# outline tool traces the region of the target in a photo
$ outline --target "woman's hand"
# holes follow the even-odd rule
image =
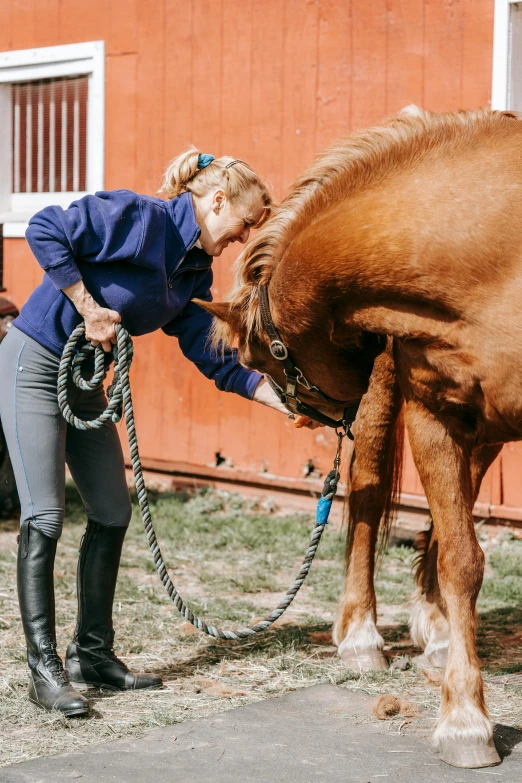
[[[62,290],[70,298],[79,313],[83,316],[85,323],[85,335],[94,347],[101,344],[104,351],[110,352],[113,345],[117,343],[115,324],[121,322],[121,316],[115,311],[99,306],[86,289],[82,280]]]
[[[258,402],[282,413],[288,415],[289,412],[281,402],[267,381],[262,377],[254,393],[253,400]]]
[[[117,338],[115,328],[115,324],[121,322],[121,317],[116,311],[96,305],[90,312],[83,314],[85,323],[85,333],[86,339],[90,341],[93,346],[100,344],[105,352],[110,352],[112,348],[117,342]]]
[[[253,397],[254,400],[261,403],[288,416],[289,412],[285,406],[281,402],[267,381],[263,378],[259,383]],[[320,423],[314,421],[308,417],[302,416],[297,416],[294,421],[294,427],[299,428],[306,427],[310,429],[315,429],[322,426]]]

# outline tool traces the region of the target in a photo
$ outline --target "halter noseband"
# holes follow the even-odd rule
[[[293,362],[272,319],[269,302],[267,288],[264,284],[258,287],[259,306],[263,327],[270,340],[270,351],[273,357],[282,364],[286,380],[286,385],[284,390],[268,374],[266,377],[270,385],[281,401],[291,413],[308,417],[324,425],[337,429],[341,428],[349,438],[353,440],[351,426],[356,417],[359,404],[348,405],[343,401],[336,400],[323,393],[320,388],[309,382],[302,372]],[[315,408],[300,400],[298,396],[298,385],[302,386],[325,403],[344,407],[343,419],[336,420],[322,413]]]

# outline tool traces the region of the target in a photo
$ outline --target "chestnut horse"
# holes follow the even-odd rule
[[[238,346],[241,363],[266,373],[284,387],[282,366],[271,354],[258,303],[259,286],[267,286],[272,318],[293,361],[328,397],[352,403],[362,400],[354,427],[356,456],[351,471],[351,514],[354,523],[347,547],[348,565],[345,589],[334,631],[340,654],[350,666],[383,667],[382,640],[376,628],[373,570],[376,535],[397,470],[402,415],[433,519],[433,534],[428,539],[417,576],[419,588],[412,621],[413,635],[435,662],[445,663],[441,710],[433,738],[442,758],[455,766],[474,767],[498,763],[476,650],[476,600],[483,578],[484,556],[475,536],[472,509],[482,477],[504,442],[522,438],[522,125],[513,114],[485,110],[443,114],[424,112],[413,107],[381,125],[346,138],[325,151],[296,182],[278,212],[257,233],[237,260],[235,285],[225,301],[201,305],[216,316],[215,339]],[[303,387],[299,397],[336,419],[342,412],[321,403]]]

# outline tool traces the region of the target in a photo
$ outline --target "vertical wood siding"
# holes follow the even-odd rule
[[[270,180],[278,197],[318,151],[341,134],[368,125],[412,102],[437,111],[488,105],[491,88],[493,0],[228,0],[66,0],[4,1],[0,3],[0,51],[100,39],[106,41],[106,187],[156,193],[165,163],[191,142],[214,155],[229,154],[246,159]],[[238,469],[300,479],[308,459],[322,472],[329,468],[334,438],[330,431],[297,432],[279,415],[230,395],[219,394],[181,355],[175,340],[160,333],[137,339],[133,381],[141,448],[144,457],[203,467],[213,465],[217,451]],[[519,480],[522,446],[508,445],[485,479],[480,500],[487,504],[522,509],[522,487]],[[10,295],[20,306],[41,276],[24,240],[5,240],[5,280]],[[231,253],[215,261],[215,297],[224,293],[230,282]],[[413,495],[423,492],[408,451],[404,491]]]

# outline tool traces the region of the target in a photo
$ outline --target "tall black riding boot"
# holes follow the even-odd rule
[[[126,532],[126,527],[105,526],[89,520],[80,551],[77,576],[78,610],[78,620],[74,638],[68,647],[66,657],[66,669],[72,683],[77,687],[90,686],[126,690],[159,688],[163,681],[157,675],[130,672],[126,665],[116,657],[113,651],[114,635],[112,613],[115,590],[123,542]]]
[[[54,581],[53,572],[57,541],[42,534],[34,524],[27,520],[22,523],[18,553],[17,581],[21,617],[27,643],[28,662],[30,670],[29,697],[31,701],[48,710],[59,710],[67,717],[84,715],[88,713],[89,708],[87,700],[73,689],[70,685],[61,660],[56,651]]]

